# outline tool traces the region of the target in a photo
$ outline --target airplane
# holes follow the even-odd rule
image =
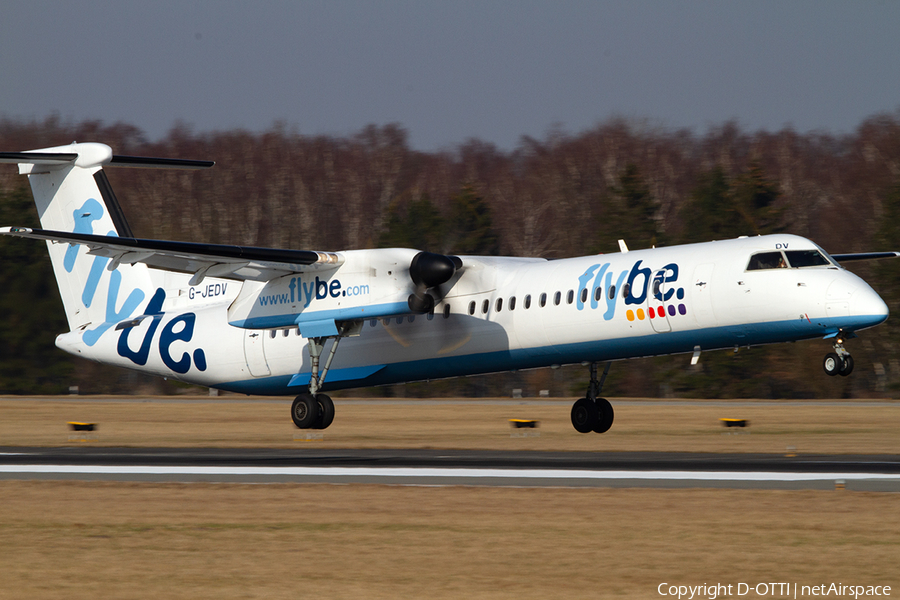
[[[38,150],[0,153],[0,162],[15,164],[30,181],[42,228],[3,227],[2,234],[46,241],[70,329],[56,338],[57,347],[75,356],[221,390],[246,394],[294,396],[290,417],[300,429],[327,429],[336,413],[327,391],[578,363],[589,367],[590,382],[584,396],[573,403],[570,420],[578,433],[607,432],[615,420],[612,405],[600,395],[612,361],[689,352],[694,365],[703,351],[823,338],[833,345],[822,364],[827,375],[849,376],[855,364],[843,341],[888,319],[888,306],[865,281],[842,267],[841,262],[900,256],[898,251],[831,255],[808,239],[786,233],[629,251],[623,240],[618,253],[559,259],[480,256],[450,256],[403,248],[350,250],[334,252],[249,247],[134,238],[102,167],[205,169],[214,162],[113,155],[111,147],[98,143],[75,143]],[[597,363],[606,363],[599,379]]]

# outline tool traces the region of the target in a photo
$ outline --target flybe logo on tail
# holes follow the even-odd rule
[[[187,373],[193,364],[200,371],[206,370],[207,364],[204,351],[200,348],[195,349],[191,355],[185,352],[178,358],[173,357],[171,346],[178,341],[188,342],[192,339],[196,318],[195,313],[189,312],[178,315],[167,322],[159,333],[157,346],[161,360],[172,371],[182,374]],[[111,270],[108,286],[104,321],[97,326],[84,332],[82,339],[89,346],[95,345],[106,331],[118,323],[130,318],[145,298],[145,292],[138,288],[132,289],[120,306],[119,297],[124,275],[117,269]],[[162,308],[166,293],[160,287],[148,303],[143,316],[136,321],[148,318],[153,319],[137,350],[133,350],[129,344],[129,336],[136,323],[123,328],[118,340],[117,353],[140,366],[147,365],[151,346],[164,315]],[[74,232],[92,234],[94,222],[100,220],[104,213],[104,206],[95,199],[90,198],[74,212]],[[84,284],[81,299],[85,307],[89,308],[95,300],[95,295],[110,258],[95,256]],[[69,245],[63,260],[64,269],[70,274],[74,271],[81,246]],[[111,231],[106,235],[115,236],[115,232]]]
[[[629,269],[616,274],[610,270],[611,263],[591,265],[578,279],[578,298],[576,308],[584,311],[588,297],[591,309],[605,308],[603,318],[610,321],[615,315],[618,298],[623,297],[625,306],[637,306],[637,309],[627,308],[626,317],[629,321],[657,318],[673,317],[677,314],[686,315],[687,311],[685,304],[681,303],[685,296],[684,287],[675,287],[679,274],[679,266],[672,262],[654,272],[651,268],[642,266],[643,261],[639,260]],[[647,307],[646,315],[643,307],[646,303]]]
[[[190,370],[192,363],[201,371],[205,371],[207,367],[205,352],[200,348],[195,349],[191,355],[184,351],[177,360],[172,355],[171,347],[174,342],[179,341],[190,342],[193,336],[196,319],[195,313],[189,312],[177,316],[166,323],[159,334],[158,347],[160,358],[167,367],[177,373],[184,374]],[[165,299],[165,291],[159,288],[148,304],[142,317],[153,319],[136,351],[129,344],[129,335],[134,327],[124,327],[118,341],[117,350],[119,355],[130,360],[136,364],[142,366],[147,364],[153,339],[165,314],[162,310],[162,305]]]
[[[133,289],[117,311],[119,293],[122,282],[122,274],[117,270],[113,270],[110,275],[104,321],[96,327],[85,331],[81,339],[89,346],[95,345],[102,335],[117,322],[130,317],[146,296],[141,289]],[[75,224],[73,229],[74,233],[94,234],[93,223],[101,219],[104,213],[103,205],[94,198],[89,198],[81,207],[74,211],[73,216]],[[95,256],[85,283],[81,298],[82,302],[86,308],[90,308],[94,300],[101,278],[110,259],[106,257]],[[71,245],[67,248],[62,265],[68,273],[72,274],[81,246]],[[109,231],[107,235],[116,237],[116,231]]]

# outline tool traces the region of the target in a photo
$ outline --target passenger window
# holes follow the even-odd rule
[[[402,324],[403,322],[403,317],[401,316],[402,317],[397,317],[396,321],[398,325]]]
[[[554,296],[554,304],[558,306],[561,302],[561,292],[557,291]]]
[[[752,256],[747,267],[747,270],[760,270],[782,268],[786,268],[787,265],[781,252],[766,252],[757,254]]]
[[[498,298],[496,302],[496,312],[500,312],[502,309],[502,298]]]
[[[471,301],[469,305],[468,312],[469,315],[474,315],[475,311],[476,305],[475,301]]]
[[[482,310],[483,314],[487,314],[489,309],[489,300],[485,299],[482,304]]]
[[[388,318],[386,318],[382,320],[383,325],[387,327],[390,323],[390,319]]]
[[[615,285],[611,285],[608,290],[608,299],[613,300],[615,297],[616,290],[616,286]]]
[[[796,251],[787,251],[786,254],[791,267],[798,268],[816,266],[827,266],[831,264],[818,250],[798,250]]]
[[[283,337],[288,337],[289,335],[289,331],[290,330],[286,329],[284,330],[283,331]]]
[[[594,297],[594,301],[598,301],[601,299],[602,295],[602,289],[601,287],[597,287],[596,289],[595,287]]]
[[[377,323],[377,319],[371,319],[370,322],[370,326],[372,327],[376,327]]]
[[[542,293],[540,297],[540,307],[545,307],[546,305],[547,299],[547,295],[546,293]]]
[[[574,300],[574,292],[573,290],[569,290],[567,294],[567,302],[568,304],[572,304]]]
[[[277,334],[277,331],[273,329],[269,331],[269,337],[274,340]]]
[[[408,317],[408,322],[410,323],[414,322],[415,318],[415,315],[411,315],[409,316]]]
[[[531,296],[530,294],[525,296],[524,303],[524,307],[525,309],[529,309],[531,305]]]
[[[445,304],[443,311],[443,317],[444,319],[448,319],[450,315],[451,309],[451,308],[449,304]]]
[[[511,312],[515,309],[516,303],[516,298],[517,297],[513,296],[509,298],[508,308]]]
[[[660,296],[661,284],[661,280],[659,279],[654,279],[652,288],[653,292],[653,296],[658,298]]]
[[[588,293],[587,289],[586,288],[581,290],[581,302],[583,303],[587,301]]]
[[[625,283],[622,287],[622,297],[625,298],[629,295],[630,291],[630,287],[631,287],[629,283]]]

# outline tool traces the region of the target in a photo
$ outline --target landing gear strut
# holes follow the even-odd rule
[[[601,378],[598,382],[596,362],[591,362],[590,367],[590,381],[586,396],[576,401],[572,407],[571,418],[574,428],[581,433],[586,433],[590,432],[603,433],[609,430],[613,423],[614,413],[612,406],[606,399],[598,397],[609,371],[611,362],[606,364]]]
[[[334,421],[335,409],[333,401],[328,395],[318,392],[323,384],[335,354],[341,338],[348,334],[349,328],[342,325],[339,334],[335,336],[308,338],[308,345],[311,362],[311,370],[309,388],[309,392],[298,395],[293,402],[291,412],[293,422],[299,429],[325,429]],[[319,362],[326,340],[330,337],[334,338],[321,373],[319,371]]]
[[[835,352],[826,354],[823,363],[823,367],[827,375],[832,376],[838,375],[847,376],[853,371],[854,363],[853,359],[849,352],[843,346],[843,338],[838,335],[833,343]]]

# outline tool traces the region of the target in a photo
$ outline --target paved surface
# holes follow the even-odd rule
[[[840,485],[850,490],[900,492],[900,455],[801,455],[794,457],[773,454],[613,453],[405,450],[245,449],[109,448],[103,447],[25,448],[0,448],[0,479],[57,479],[142,481],[266,483],[367,483],[413,485],[447,485],[593,487],[832,489]]]

